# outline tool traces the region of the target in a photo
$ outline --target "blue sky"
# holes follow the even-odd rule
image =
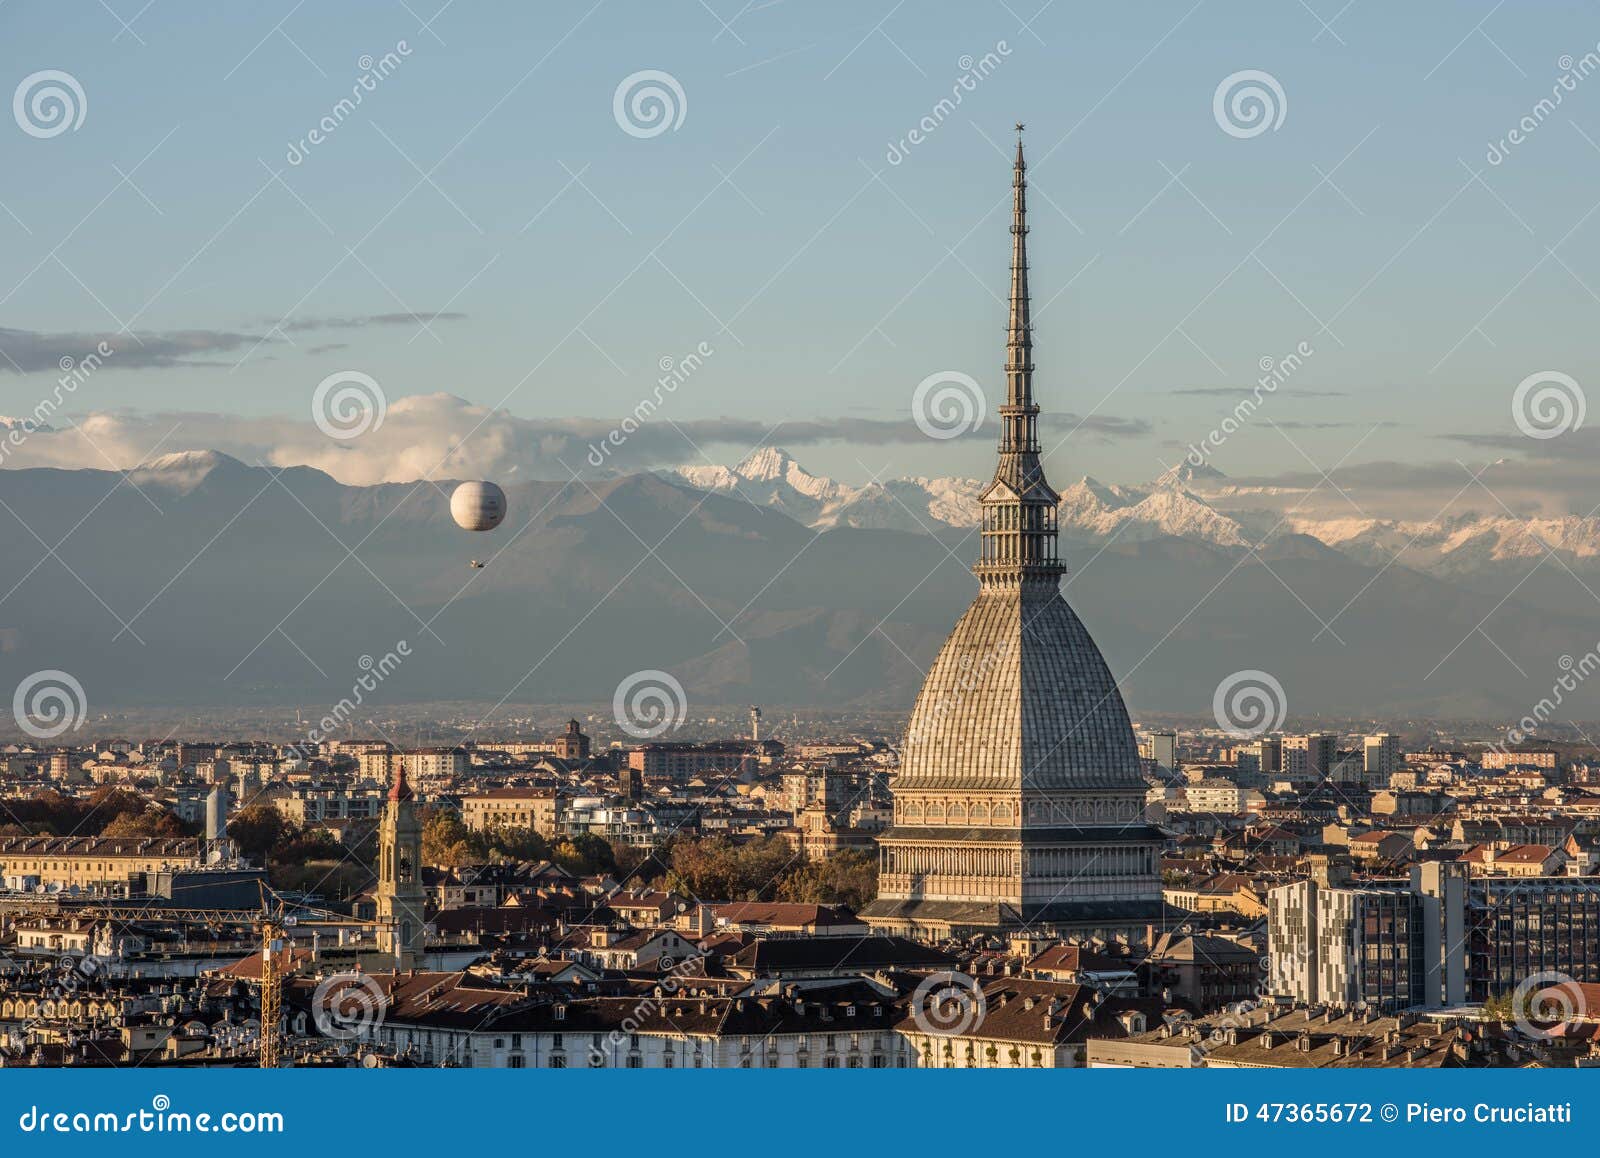
[[[904,421],[917,382],[947,368],[972,375],[994,399],[1001,381],[1010,123],[1029,123],[1038,390],[1046,408],[1096,417],[1051,451],[1052,476],[1145,480],[1216,424],[1259,375],[1258,364],[1307,342],[1315,351],[1271,402],[1271,414],[1228,440],[1212,461],[1230,475],[1261,476],[1375,460],[1480,459],[1514,431],[1510,394],[1527,375],[1550,369],[1592,380],[1600,263],[1600,75],[1577,81],[1557,109],[1493,166],[1485,156],[1600,38],[1600,12],[1580,3],[1194,3],[1122,5],[708,0],[555,4],[375,3],[208,6],[128,0],[79,5],[13,0],[0,8],[0,90],[43,68],[71,73],[88,102],[81,128],[42,139],[0,122],[0,328],[36,336],[197,334],[187,365],[109,365],[74,393],[68,413],[215,413],[251,425],[305,420],[316,383],[346,368],[372,375],[391,401],[442,392],[525,419],[617,419],[651,391],[659,363],[709,342],[716,354],[670,399],[668,416],[714,437],[718,418]],[[829,441],[795,450],[813,468],[857,481],[872,473],[986,473],[992,450],[988,439]],[[612,112],[620,81],[645,68],[670,73],[685,94],[682,125],[645,140],[623,132]],[[1218,83],[1242,69],[1269,72],[1285,94],[1282,125],[1246,139],[1224,133],[1212,114]],[[409,54],[300,164],[285,155],[355,84],[363,55],[380,57],[404,40]],[[966,56],[1000,61],[898,165],[885,154],[953,91]],[[0,367],[0,414],[29,412],[58,374]],[[353,319],[443,311],[463,315],[429,324],[342,324]],[[216,427],[192,419],[163,449],[188,445]],[[735,460],[743,446],[706,443],[711,458]]]

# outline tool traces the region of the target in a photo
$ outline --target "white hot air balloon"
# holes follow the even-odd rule
[[[465,530],[477,532],[489,531],[498,527],[505,517],[507,507],[505,494],[498,485],[487,481],[469,481],[459,485],[452,494],[450,502],[451,515],[456,524]]]

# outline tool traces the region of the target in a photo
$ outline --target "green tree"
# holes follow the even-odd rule
[[[162,809],[153,807],[137,812],[118,812],[98,834],[105,837],[173,837],[185,835],[176,817]]]
[[[490,856],[512,862],[535,862],[549,859],[551,851],[550,843],[536,831],[530,829],[497,827],[489,829],[484,837]]]
[[[265,864],[273,850],[282,843],[299,836],[298,827],[284,817],[271,804],[256,804],[247,807],[234,814],[228,822],[228,835],[240,852],[252,859]]]
[[[422,859],[424,863],[446,867],[458,867],[487,860],[488,849],[480,834],[469,829],[453,811],[436,808],[421,809],[422,829]]]
[[[679,840],[666,853],[669,866],[664,886],[682,895],[707,901],[758,900],[775,900],[782,881],[800,862],[793,848],[780,837],[768,837],[738,845],[724,836],[700,840]]]
[[[613,875],[617,872],[616,856],[609,842],[595,834],[580,834],[559,842],[550,853],[550,859],[570,871],[584,875],[602,874]]]
[[[878,860],[870,851],[846,850],[821,860],[807,861],[796,865],[782,877],[777,888],[777,900],[819,904],[843,904],[857,911],[877,894]]]

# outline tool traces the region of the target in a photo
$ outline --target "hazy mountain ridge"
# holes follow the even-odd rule
[[[973,528],[945,510],[973,498],[972,480],[897,479],[858,489],[831,484],[774,453],[744,474],[715,475],[637,474],[596,482],[504,482],[511,512],[499,531],[473,536],[449,521],[448,482],[347,486],[310,467],[270,472],[209,451],[159,458],[138,471],[0,469],[0,495],[12,526],[0,562],[0,688],[46,668],[75,673],[92,705],[291,703],[316,714],[351,691],[365,656],[382,656],[404,638],[413,653],[371,698],[376,701],[466,700],[518,704],[609,700],[620,680],[641,669],[672,671],[693,702],[909,707],[928,663],[975,592]],[[1287,527],[1252,554],[1248,526],[1188,490],[1206,480],[1174,478],[1142,489],[1083,481],[1063,491],[1065,593],[1102,647],[1134,710],[1207,712],[1218,680],[1239,669],[1267,669],[1285,684],[1291,712],[1374,711],[1518,716],[1548,691],[1558,658],[1594,635],[1593,616],[1530,607],[1528,593],[1561,577],[1553,565],[1505,599],[1521,575],[1480,568],[1481,588],[1370,560]]]

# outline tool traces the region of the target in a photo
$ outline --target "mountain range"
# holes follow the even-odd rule
[[[505,483],[510,514],[498,531],[475,535],[456,528],[448,513],[449,482],[346,486],[314,468],[265,469],[211,451],[171,454],[135,471],[0,469],[0,689],[44,668],[74,673],[91,704],[302,705],[318,716],[402,639],[411,653],[368,701],[589,702],[608,702],[621,680],[642,669],[672,672],[692,703],[908,708],[928,663],[973,594],[977,479],[906,478],[853,486],[811,474],[783,450],[765,450],[734,467],[691,467],[603,480]],[[1267,670],[1284,686],[1290,714],[1517,718],[1548,693],[1564,662],[1595,647],[1600,529],[1590,520],[1520,520],[1509,515],[1424,524],[1362,519],[1298,522],[1256,505],[1261,496],[1210,469],[1184,467],[1137,487],[1081,480],[1061,492],[1065,592],[1103,649],[1133,711],[1209,714],[1217,683],[1237,670]],[[1599,682],[1566,695],[1560,717],[1593,717]]]
[[[1388,519],[1350,511],[1336,518],[1279,514],[1281,504],[1261,505],[1261,489],[1234,485],[1217,469],[1185,461],[1142,486],[1106,484],[1086,475],[1060,491],[1061,532],[1097,543],[1114,540],[1133,542],[1169,536],[1229,548],[1244,548],[1285,535],[1302,534],[1368,563],[1383,565],[1402,553],[1405,566],[1438,575],[1466,575],[1490,564],[1543,558],[1548,551],[1586,568],[1600,557],[1600,518],[1573,516],[1556,518],[1476,513],[1426,520]],[[976,527],[983,479],[904,477],[855,487],[811,474],[784,450],[764,447],[736,466],[682,466],[671,474],[698,489],[738,495],[819,529],[844,526],[911,531]]]

